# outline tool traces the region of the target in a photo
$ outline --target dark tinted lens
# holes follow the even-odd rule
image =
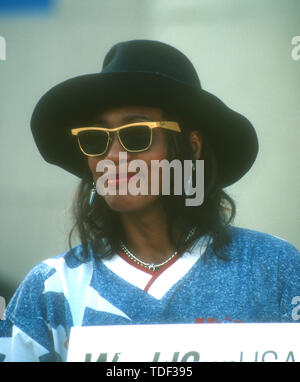
[[[78,137],[80,145],[85,153],[91,155],[99,155],[105,152],[106,146],[107,146],[108,134],[104,131],[96,131],[90,130],[92,131],[86,131],[79,133]]]
[[[147,149],[150,144],[151,140],[151,130],[148,126],[144,125],[137,125],[135,126],[131,126],[120,130],[119,132],[119,136],[123,144],[127,150],[137,151]]]

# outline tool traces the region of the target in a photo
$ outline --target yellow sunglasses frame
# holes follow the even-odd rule
[[[79,147],[83,154],[89,157],[93,157],[100,156],[106,153],[107,149],[111,140],[111,132],[117,132],[118,139],[121,145],[125,151],[130,152],[142,152],[148,150],[152,143],[152,128],[162,128],[173,131],[178,132],[182,132],[177,122],[170,121],[166,121],[150,122],[143,121],[141,122],[128,124],[117,127],[112,129],[94,126],[75,128],[71,129],[71,134],[77,137]],[[141,125],[145,125],[149,127],[151,133],[150,138],[150,142],[147,148],[138,150],[128,150],[123,143],[119,135],[119,131],[126,128],[134,126],[139,126]],[[98,154],[89,154],[84,151],[80,143],[79,137],[79,133],[85,131],[105,131],[108,136],[107,144],[104,151]]]

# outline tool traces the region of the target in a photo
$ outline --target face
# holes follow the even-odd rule
[[[130,166],[130,162],[134,160],[143,160],[147,168],[148,186],[148,190],[151,190],[151,161],[166,159],[167,155],[167,139],[165,129],[157,128],[152,129],[152,144],[146,151],[134,153],[126,152],[120,143],[116,134],[112,134],[112,140],[106,153],[100,156],[94,157],[88,157],[88,165],[96,182],[103,174],[103,172],[98,172],[96,168],[99,161],[109,160],[113,162],[116,170],[116,174],[121,173],[122,163],[119,163],[119,153],[127,153],[127,166]],[[103,127],[111,129],[127,124],[148,121],[163,121],[163,113],[162,109],[149,107],[137,106],[128,106],[109,109],[98,115],[95,122]],[[126,212],[142,210],[148,207],[154,203],[159,203],[159,195],[152,195],[149,191],[147,195],[132,195],[128,192],[124,195],[120,195],[118,191],[124,182],[129,182],[129,178],[110,179],[109,182],[114,184],[116,188],[116,195],[105,195],[101,196],[112,209],[119,212]],[[129,176],[135,175],[133,173],[129,173]],[[137,169],[136,174],[141,170]]]

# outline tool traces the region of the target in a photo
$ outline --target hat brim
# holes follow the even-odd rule
[[[173,111],[195,124],[194,128],[204,132],[216,155],[220,184],[224,187],[231,185],[242,177],[252,167],[258,152],[258,142],[255,130],[248,119],[228,107],[217,97],[206,91],[195,87],[191,87],[172,79],[151,73],[117,72],[119,73],[97,73],[79,76],[65,81],[50,89],[38,102],[33,112],[31,120],[31,127],[34,139],[41,154],[46,161],[59,166],[77,176],[82,178],[87,166],[87,161],[80,151],[75,137],[71,135],[71,128],[87,122],[91,122],[93,117],[102,110],[118,106],[137,105],[159,107],[167,111]]]

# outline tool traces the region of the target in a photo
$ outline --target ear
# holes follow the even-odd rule
[[[193,151],[193,159],[195,160],[199,159],[201,154],[202,148],[202,138],[199,133],[198,131],[192,131],[190,134],[189,138],[189,142]]]

